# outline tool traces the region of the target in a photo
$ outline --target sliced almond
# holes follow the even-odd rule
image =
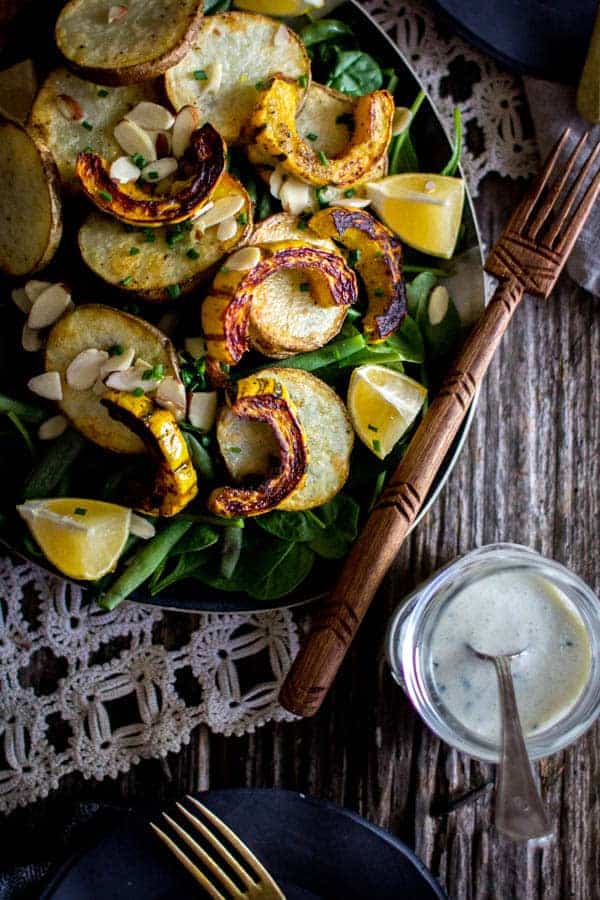
[[[145,393],[149,393],[156,389],[159,382],[153,379],[145,379],[142,377],[144,369],[137,365],[125,370],[111,373],[106,380],[106,386],[117,390],[130,392],[135,390],[140,389]]]
[[[29,327],[33,329],[40,329],[48,327],[58,320],[62,314],[66,311],[70,304],[70,294],[62,284],[53,284],[41,293],[34,303],[29,313],[28,322]]]
[[[24,323],[22,331],[22,340],[21,338],[22,348],[27,352],[37,352],[43,348],[43,341],[39,331],[30,328],[27,323]]]
[[[151,135],[154,139],[158,158],[162,158],[171,155],[172,140],[170,132],[166,131],[159,131]]]
[[[55,371],[49,371],[33,377],[28,382],[27,386],[33,393],[48,400],[59,401],[63,400],[63,394],[61,380],[59,372]]]
[[[219,224],[217,230],[217,236],[218,240],[224,242],[229,240],[235,236],[237,232],[238,223],[234,217],[230,217]]]
[[[312,210],[316,205],[313,187],[297,179],[292,177],[285,180],[280,190],[279,198],[284,210],[294,215],[298,215],[303,212]]]
[[[135,181],[141,176],[141,171],[131,160],[129,156],[121,156],[114,161],[110,167],[110,177],[120,183],[127,184]]]
[[[275,33],[273,37],[273,42],[274,46],[279,47],[284,47],[288,44],[289,40],[289,31],[287,27],[283,24],[281,24]]]
[[[177,379],[172,376],[166,376],[160,383],[157,388],[155,396],[156,403],[163,408],[167,409],[173,413],[178,421],[184,418],[186,413],[186,393],[183,384]]]
[[[130,534],[145,540],[151,539],[156,533],[156,528],[149,520],[135,513],[132,513],[130,523]]]
[[[192,217],[191,221],[194,222],[196,221],[206,214],[209,210],[213,208],[215,204],[213,201],[209,201],[204,205],[196,215]]]
[[[157,157],[155,143],[151,136],[137,124],[126,119],[123,119],[118,123],[113,132],[115,138],[126,154],[131,156],[139,154],[147,161],[154,161]]]
[[[179,158],[183,156],[190,142],[191,136],[200,126],[201,120],[199,110],[193,106],[188,105],[183,107],[178,113],[175,119],[172,132],[172,151],[175,157]]]
[[[113,5],[109,7],[108,16],[108,24],[113,24],[118,22],[126,16],[129,8],[125,5]]]
[[[43,281],[32,279],[25,284],[24,289],[32,305],[36,301],[40,294],[44,292],[47,288],[51,287],[52,283],[47,281]]]
[[[284,173],[280,167],[276,167],[269,178],[269,187],[271,195],[277,199],[279,199],[282,186],[284,182]]]
[[[59,94],[56,99],[57,106],[60,113],[66,120],[77,123],[81,123],[85,118],[85,111],[79,102],[71,96],[66,94]]]
[[[205,92],[217,92],[221,86],[223,74],[223,68],[220,61],[216,60],[213,64],[208,67],[208,77],[204,85]]]
[[[126,119],[138,125],[146,131],[166,131],[172,128],[175,121],[173,114],[165,107],[159,104],[147,101],[141,101],[131,110],[125,116]]]
[[[400,134],[406,130],[409,126],[412,118],[411,111],[405,107],[396,107],[394,113],[392,124],[392,135],[395,136]]]
[[[24,313],[27,315],[31,309],[32,303],[26,292],[24,287],[20,287],[12,290],[11,297],[16,306]]]
[[[447,313],[450,300],[450,296],[446,287],[442,285],[438,285],[432,291],[429,299],[428,314],[429,319],[432,326],[436,326],[442,322]]]
[[[195,359],[199,359],[207,355],[207,348],[205,339],[202,337],[191,337],[184,340],[184,347],[188,354]]]
[[[202,216],[198,224],[201,230],[217,225],[234,216],[241,211],[244,205],[244,200],[242,196],[231,195],[223,198],[215,202],[213,206],[206,214]]]
[[[337,206],[350,209],[363,209],[370,205],[371,201],[367,198],[361,197],[356,197],[346,198],[342,197],[329,203],[332,206]]]
[[[93,348],[89,348],[79,353],[71,362],[66,371],[66,382],[73,390],[82,391],[91,389],[100,376],[102,367],[105,362],[109,357],[107,352]]]
[[[41,424],[38,430],[38,436],[40,440],[54,440],[64,433],[68,425],[68,421],[63,415],[58,415],[50,418]]]
[[[100,379],[104,380],[109,375],[113,372],[126,370],[132,366],[135,356],[135,352],[134,348],[126,348],[121,354],[109,355],[101,367],[99,375]]]
[[[227,268],[236,271],[245,271],[253,268],[258,265],[261,259],[261,252],[259,248],[251,246],[242,248],[228,258],[225,264]]]
[[[188,419],[193,426],[201,430],[208,432],[212,427],[216,418],[217,402],[217,392],[195,392],[190,395],[188,407]]]
[[[155,160],[147,164],[142,170],[141,175],[143,179],[151,183],[155,183],[175,173],[178,168],[178,161],[173,157],[163,157],[165,158]]]

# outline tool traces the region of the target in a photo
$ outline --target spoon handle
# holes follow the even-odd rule
[[[502,754],[497,782],[495,810],[495,822],[497,829],[513,839],[520,840],[538,839],[550,835],[551,829],[538,789],[534,780],[531,764],[526,749],[517,707],[509,658],[500,656],[494,658],[499,683],[502,720]]]

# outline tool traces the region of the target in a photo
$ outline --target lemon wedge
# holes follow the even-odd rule
[[[114,569],[124,548],[130,530],[131,510],[115,504],[95,500],[63,498],[28,501],[17,508],[46,557],[54,566],[66,576],[84,580],[96,580]]]
[[[408,429],[422,408],[427,395],[427,390],[423,385],[403,374],[376,364],[367,364],[354,369],[350,380],[347,403],[355,431],[364,444],[380,459],[384,459]]]
[[[294,16],[299,16],[312,9],[319,8],[324,5],[324,0],[235,0],[234,4],[236,8],[251,12],[277,17]]]
[[[463,179],[433,174],[406,173],[390,176],[366,185],[367,195],[382,221],[408,245],[426,254],[447,259],[451,258],[454,252],[461,223],[465,192]]]

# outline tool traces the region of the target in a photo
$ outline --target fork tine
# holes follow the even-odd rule
[[[187,799],[198,809],[199,809],[214,827],[218,831],[227,838],[233,847],[255,872],[257,876],[265,880],[276,889],[278,887],[270,874],[251,851],[223,821],[194,797],[187,795]]]
[[[177,845],[172,839],[153,823],[150,821],[150,825],[161,841],[165,844],[178,860],[213,900],[226,900],[223,894],[218,891],[213,884]]]
[[[564,256],[568,255],[580,232],[585,222],[589,211],[594,204],[600,191],[600,172],[597,172],[593,180],[586,191],[578,208],[567,228],[554,249],[560,254]]]
[[[521,233],[532,211],[535,206],[554,171],[559,157],[570,135],[570,128],[566,128],[562,135],[555,145],[553,150],[548,158],[544,167],[539,174],[531,192],[517,208],[510,220],[507,228],[518,233]]]
[[[527,236],[532,240],[536,239],[540,229],[546,220],[550,212],[555,205],[563,189],[566,184],[575,163],[588,138],[588,132],[584,132],[580,138],[571,154],[562,168],[560,176],[552,186],[545,199],[544,202],[536,214],[531,225],[526,230]]]
[[[600,142],[598,142],[589,155],[578,176],[571,186],[562,204],[557,211],[555,219],[545,235],[542,242],[547,246],[561,252],[562,239],[555,249],[553,245],[561,231],[565,227],[567,220],[577,196],[600,152]],[[579,215],[583,201],[575,217]]]
[[[190,812],[181,804],[177,802],[177,806],[180,811],[202,835],[217,851],[230,866],[236,874],[245,885],[252,885],[256,883],[252,879],[247,872],[206,825]]]
[[[238,887],[220,867],[217,863],[178,823],[165,813],[162,814],[164,818],[179,836],[190,848],[199,859],[204,867],[216,877],[221,883],[231,898],[239,898],[243,896]]]

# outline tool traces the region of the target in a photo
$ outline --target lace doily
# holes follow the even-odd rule
[[[200,722],[225,735],[242,734],[266,722],[290,718],[276,702],[280,684],[298,647],[298,636],[291,613],[286,610],[253,615],[180,615],[130,603],[110,613],[84,603],[80,590],[45,575],[33,566],[0,559],[0,810],[8,811],[47,795],[67,773],[80,772],[87,778],[115,777],[143,758],[160,757],[180,749]],[[536,170],[537,155],[520,81],[499,69],[493,62],[441,28],[430,12],[421,3],[400,4],[395,0],[366,0],[364,6],[402,49],[449,124],[455,104],[461,107],[467,138],[463,166],[474,195],[483,176],[492,171],[510,177],[527,176]],[[246,658],[252,657],[252,680],[248,682]]]

